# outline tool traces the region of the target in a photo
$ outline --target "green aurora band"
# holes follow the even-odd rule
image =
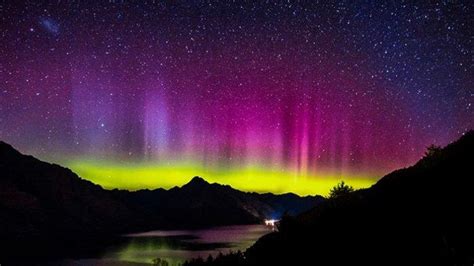
[[[167,189],[186,184],[194,176],[201,176],[209,182],[229,185],[236,189],[247,191],[281,193],[291,192],[300,195],[327,195],[330,189],[343,179],[355,188],[363,188],[371,186],[376,180],[373,176],[349,175],[337,175],[326,172],[322,172],[318,175],[305,176],[297,175],[291,171],[255,165],[248,165],[241,167],[232,166],[207,168],[198,163],[188,162],[163,162],[159,163],[131,162],[119,162],[99,160],[72,160],[64,163],[80,176],[107,189],[117,188],[131,190],[163,188]]]

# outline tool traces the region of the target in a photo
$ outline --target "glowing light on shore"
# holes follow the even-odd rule
[[[279,220],[272,219],[268,219],[264,221],[266,226],[274,227],[278,221]]]

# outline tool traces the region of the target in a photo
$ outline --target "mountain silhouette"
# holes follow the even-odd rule
[[[264,236],[244,253],[235,253],[228,256],[220,256],[213,261],[204,262],[196,259],[185,266],[208,265],[336,265],[474,265],[474,220],[473,216],[474,204],[473,168],[474,164],[474,132],[470,131],[455,142],[442,149],[432,149],[417,163],[413,166],[395,171],[385,176],[370,188],[356,191],[325,201],[308,211],[293,217],[285,216],[278,225],[279,231]]]
[[[184,187],[189,186],[193,187],[197,187],[206,186],[210,184],[206,181],[206,180],[201,177],[197,176],[193,177]]]
[[[234,189],[229,186],[215,183],[211,184],[200,177],[194,177],[190,182],[180,187],[175,187],[169,190],[160,189],[154,190],[143,190],[132,192],[114,190],[112,193],[116,198],[133,206],[140,206],[147,211],[150,216],[157,213],[165,213],[166,223],[160,227],[176,229],[176,227],[189,228],[204,227],[222,225],[261,223],[265,218],[279,218],[285,213],[297,214],[307,210],[324,200],[322,196],[314,196],[300,197],[291,193],[276,195],[268,193],[263,194],[244,192]]]
[[[0,257],[34,255],[38,256],[61,253],[60,248],[66,252],[83,249],[88,246],[92,249],[120,234],[132,232],[161,229],[196,228],[224,225],[261,223],[265,218],[277,218],[286,212],[296,214],[307,210],[324,200],[321,196],[300,197],[293,194],[274,195],[243,192],[226,185],[210,184],[200,177],[195,177],[187,184],[167,190],[163,189],[131,191],[121,190],[106,190],[101,187],[79,177],[67,168],[41,161],[31,156],[23,155],[5,142],[0,142],[0,245],[5,248]],[[84,245],[92,242],[96,245]]]

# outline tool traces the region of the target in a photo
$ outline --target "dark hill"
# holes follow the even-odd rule
[[[455,142],[424,157],[414,166],[396,171],[384,177],[371,188],[357,191],[326,201],[307,212],[295,217],[286,217],[279,223],[279,232],[272,233],[263,237],[245,253],[245,257],[235,254],[204,265],[224,265],[218,263],[225,261],[227,266],[238,265],[470,265],[474,264],[474,181],[474,132],[471,131]],[[187,265],[203,265],[195,262]]]
[[[168,190],[160,189],[131,192],[122,190],[105,190],[101,187],[79,177],[68,169],[61,166],[40,161],[31,156],[23,155],[4,142],[0,142],[0,245],[10,252],[1,252],[1,256],[25,256],[33,252],[39,255],[58,252],[58,248],[70,249],[88,245],[83,243],[95,242],[99,246],[101,241],[123,233],[167,228],[172,229],[223,225],[260,223],[265,218],[281,214],[286,211],[293,213],[300,213],[309,209],[322,201],[322,197],[300,197],[288,194],[281,195],[249,193],[239,191],[227,186],[216,184],[210,184],[201,178],[195,177],[186,185]]]
[[[83,242],[99,242],[107,236],[118,234],[132,229],[147,228],[150,224],[141,210],[134,209],[133,205],[124,203],[115,198],[113,194],[90,182],[80,178],[70,170],[60,166],[40,161],[30,156],[23,155],[4,142],[0,142],[0,245],[2,249],[1,256],[39,256],[51,253],[62,253],[61,248],[73,250]]]
[[[183,227],[187,228],[202,227],[221,225],[261,223],[263,219],[274,217],[279,218],[284,212],[295,213],[300,213],[314,207],[317,203],[322,202],[323,198],[318,196],[302,197],[292,194],[284,194],[280,195],[251,193],[243,192],[234,189],[229,186],[214,183],[210,184],[200,177],[194,177],[191,181],[180,188],[176,187],[169,190],[143,190],[131,193],[122,191],[112,191],[116,197],[134,206],[141,206],[148,211],[165,214],[168,224],[161,226],[169,228]]]

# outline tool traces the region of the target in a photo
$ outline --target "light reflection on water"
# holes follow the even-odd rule
[[[105,260],[118,260],[128,262],[151,263],[153,259],[158,258],[166,259],[172,265],[177,265],[189,259],[194,258],[201,257],[205,259],[209,254],[216,256],[219,252],[226,253],[239,250],[243,251],[252,245],[259,238],[267,233],[271,232],[271,228],[261,225],[241,225],[235,226],[216,227],[210,229],[196,230],[164,231],[153,231],[127,235],[130,239],[124,245],[107,250],[102,259]]]

